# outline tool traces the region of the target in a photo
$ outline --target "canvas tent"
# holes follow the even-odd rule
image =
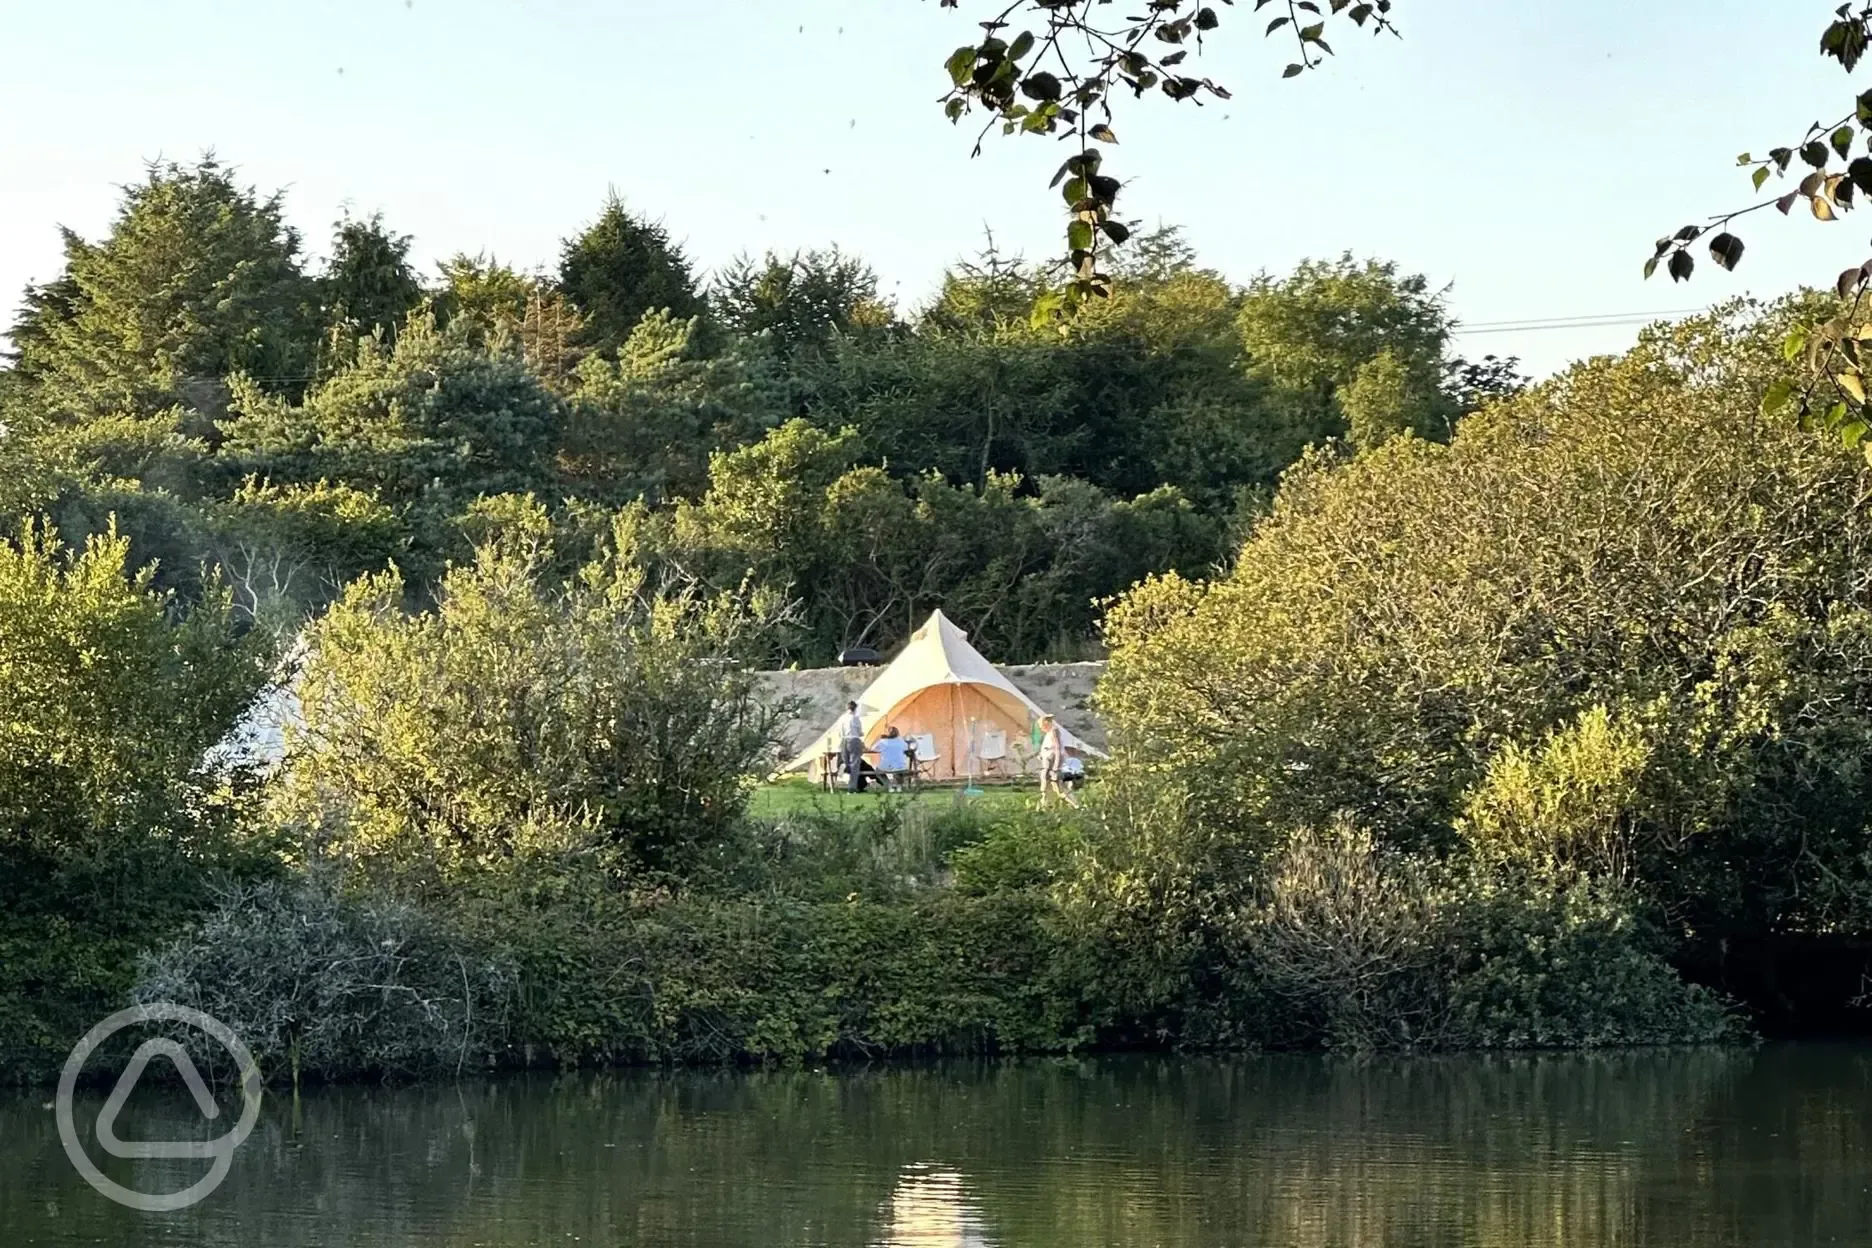
[[[931,763],[929,776],[938,779],[1008,776],[1037,773],[1038,761],[1032,735],[1035,723],[1046,712],[968,643],[967,635],[938,610],[916,631],[902,652],[857,697],[867,745],[873,744],[893,725],[906,737],[919,740],[919,758]],[[842,711],[784,770],[819,772],[826,754],[837,750],[846,712]],[[1061,726],[1061,738],[1069,753],[1092,757],[1105,755]]]

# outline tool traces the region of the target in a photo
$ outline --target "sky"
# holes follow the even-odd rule
[[[547,267],[614,188],[632,210],[661,220],[703,271],[738,254],[837,245],[868,260],[902,310],[913,310],[990,229],[1001,249],[1039,259],[1055,254],[1062,223],[1047,181],[1066,152],[1050,138],[992,135],[971,159],[974,130],[942,119],[943,59],[973,34],[985,0],[945,10],[934,0],[291,0],[0,0],[0,301],[59,270],[59,225],[93,238],[107,232],[120,188],[155,158],[192,160],[209,148],[262,190],[284,190],[289,217],[318,257],[339,215],[381,212],[426,269],[453,253],[486,251],[522,268]],[[1808,123],[1847,112],[1855,84],[1815,51],[1831,5],[1794,0],[1397,0],[1401,41],[1340,32],[1325,70],[1283,82],[1290,51],[1241,0],[1200,59],[1200,72],[1231,88],[1233,99],[1199,108],[1156,96],[1123,103],[1107,165],[1125,180],[1120,217],[1182,226],[1202,261],[1237,281],[1343,252],[1388,259],[1445,287],[1463,355],[1514,354],[1537,376],[1632,342],[1639,314],[1687,312],[1739,293],[1767,296],[1830,278],[1868,253],[1854,215],[1834,223],[1756,215],[1737,274],[1703,263],[1694,282],[1641,281],[1641,266],[1661,233],[1755,198],[1735,155],[1798,139]],[[1623,319],[1593,328],[1502,329],[1502,325],[1583,317]]]

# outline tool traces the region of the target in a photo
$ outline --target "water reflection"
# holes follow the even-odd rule
[[[0,1100],[0,1244],[74,1248],[78,1245],[308,1248],[566,1244],[753,1245],[1239,1246],[1513,1246],[1863,1243],[1872,1224],[1872,1050],[1811,1045],[1742,1053],[1700,1052],[1347,1063],[1284,1056],[1240,1061],[1114,1060],[763,1074],[597,1074],[412,1089],[346,1088],[268,1104],[225,1185],[205,1204],[176,1215],[137,1215],[96,1197],[66,1163],[44,1095]],[[132,1102],[131,1111],[158,1118],[180,1106]]]
[[[988,1248],[992,1243],[981,1226],[978,1213],[969,1201],[962,1175],[951,1169],[918,1163],[906,1167],[890,1200],[887,1224],[879,1248]]]

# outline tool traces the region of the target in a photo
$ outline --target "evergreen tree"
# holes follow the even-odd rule
[[[306,382],[315,339],[312,315],[316,292],[300,266],[298,234],[283,222],[281,199],[238,186],[231,171],[207,157],[196,165],[152,165],[143,183],[128,188],[109,236],[95,244],[65,232],[66,269],[53,282],[30,292],[14,330],[19,369],[41,409],[73,422],[117,414],[148,416],[178,406],[217,416],[225,398],[224,378],[243,371],[266,389],[292,394]]]
[[[559,269],[559,285],[584,319],[583,345],[608,355],[614,354],[647,313],[663,309],[682,321],[703,312],[703,301],[697,291],[689,262],[662,225],[630,214],[615,194],[608,199],[597,220],[575,239],[565,241]]]
[[[322,278],[327,324],[354,338],[379,333],[391,339],[423,298],[422,286],[408,260],[412,237],[387,232],[379,213],[363,219],[346,217],[335,224],[331,259]]]

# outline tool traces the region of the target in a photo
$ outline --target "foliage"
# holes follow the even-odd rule
[[[211,508],[215,559],[234,590],[238,603],[250,620],[284,611],[284,620],[293,621],[309,607],[329,601],[347,582],[366,572],[384,569],[403,548],[403,531],[393,512],[374,494],[321,480],[308,485],[278,486],[249,477],[230,499]]]
[[[1635,898],[1618,883],[1578,871],[1497,873],[1469,859],[1443,864],[1384,848],[1366,831],[1342,821],[1321,832],[1304,830],[1290,838],[1269,864],[1266,897],[1250,920],[1247,947],[1266,990],[1289,1007],[1279,1033],[1284,1040],[1361,1051],[1400,1048],[1534,1048],[1717,1042],[1735,1037],[1737,1024],[1709,991],[1686,984],[1662,956],[1662,942],[1637,913]]]
[[[1270,858],[1265,900],[1252,919],[1246,942],[1257,972],[1271,994],[1287,1002],[1295,1010],[1290,1026],[1316,1029],[1329,1047],[1356,1049],[1407,1047],[1435,1039],[1443,1025],[1441,991],[1447,951],[1441,941],[1442,901],[1422,864],[1380,846],[1368,831],[1340,820],[1321,832],[1300,830]]]
[[[163,1001],[203,1011],[233,1029],[252,1052],[265,1078],[328,1079],[366,1074],[408,1076],[460,1073],[471,1063],[483,1067],[504,1038],[513,996],[512,970],[480,955],[426,911],[377,896],[342,897],[326,876],[265,882],[229,889],[191,932],[141,958],[133,994],[138,1002]],[[204,1070],[225,1070],[227,1058],[216,1040],[192,1028],[179,1034]]]
[[[562,480],[584,499],[614,505],[639,497],[656,503],[699,496],[706,487],[711,451],[732,449],[758,440],[784,416],[785,388],[770,359],[757,346],[737,341],[724,350],[712,350],[702,319],[677,320],[664,310],[647,313],[615,350],[615,360],[592,354],[579,365],[558,466]]]
[[[225,592],[182,614],[171,597],[151,588],[152,570],[129,571],[127,543],[112,533],[93,539],[69,559],[55,532],[29,524],[12,543],[0,544],[0,847],[56,858],[92,859],[165,828],[182,833],[210,799],[214,781],[198,773],[199,760],[243,712],[265,677],[267,652],[258,638],[236,638]]]
[[[1449,993],[1445,1043],[1452,1047],[1493,1049],[1577,1048],[1734,1042],[1745,1033],[1731,1006],[1700,985],[1687,984],[1666,959],[1669,944],[1644,917],[1642,902],[1620,882],[1584,874],[1500,874],[1475,872],[1458,878],[1457,925],[1450,939],[1460,969]]]
[[[995,812],[984,835],[972,843],[962,845],[948,856],[956,888],[961,894],[982,896],[1030,890],[1048,891],[1065,882],[1079,866],[1079,856],[1085,845],[1085,834],[1076,816],[1036,811]]]
[[[361,220],[347,216],[335,224],[331,256],[321,279],[327,329],[343,344],[361,337],[393,338],[424,297],[422,286],[408,260],[412,237],[393,234],[384,228],[380,213]]]
[[[970,621],[978,644],[1015,662],[1069,649],[1090,631],[1097,600],[1115,593],[1157,566],[1204,569],[1221,557],[1221,528],[1170,488],[1119,501],[1077,480],[1048,477],[1029,495],[1018,477],[992,474],[981,489],[954,487],[933,473],[907,481],[896,480],[879,465],[861,463],[862,445],[854,429],[831,434],[804,421],[792,421],[753,445],[712,457],[709,489],[696,504],[682,503],[654,541],[663,556],[725,588],[748,582],[802,601],[788,651],[824,662],[845,646],[901,639],[936,605]]]
[[[579,312],[583,325],[579,343],[609,357],[630,338],[646,315],[661,311],[676,322],[689,320],[705,310],[687,259],[661,224],[633,216],[615,195],[610,196],[596,221],[563,247],[558,274],[559,288]]]
[[[1226,577],[1204,586],[1168,577],[1141,586],[1107,620],[1113,660],[1099,698],[1121,756],[1107,783],[1140,812],[1133,822],[1150,911],[1175,930],[1210,930],[1294,827],[1327,827],[1347,815],[1385,852],[1446,856],[1472,850],[1492,870],[1571,872],[1631,891],[1671,948],[1764,940],[1767,933],[1860,933],[1872,916],[1863,833],[1872,800],[1864,764],[1871,601],[1862,517],[1866,470],[1788,420],[1764,420],[1757,400],[1783,368],[1774,342],[1799,305],[1722,314],[1649,333],[1626,358],[1598,360],[1465,420],[1449,447],[1403,438],[1349,461],[1316,455],[1292,474]]]
[[[888,328],[892,322],[891,311],[878,301],[876,274],[862,261],[834,249],[797,252],[788,258],[769,252],[759,263],[744,255],[733,260],[715,279],[710,292],[711,305],[722,322],[742,335],[767,337],[776,353],[788,358],[828,346],[836,337],[858,330]]]
[[[678,871],[700,865],[732,829],[745,801],[746,778],[768,754],[773,712],[755,702],[753,677],[737,662],[764,621],[765,604],[651,581],[636,563],[631,514],[619,516],[606,549],[566,585],[543,574],[553,558],[547,514],[535,504],[480,541],[471,565],[454,568],[442,579],[434,611],[410,617],[399,610],[404,586],[394,571],[356,581],[308,634],[310,654],[297,682],[304,722],[289,735],[290,760],[278,803],[282,817],[310,829],[319,852],[335,855],[364,872],[422,892],[535,855],[594,855],[619,871]]]
[[[1402,431],[1444,439],[1457,412],[1440,389],[1451,324],[1440,298],[1421,275],[1400,276],[1393,264],[1370,261],[1358,263],[1348,254],[1333,262],[1305,261],[1287,278],[1258,277],[1244,295],[1237,324],[1254,373],[1267,379],[1308,435],[1303,441],[1344,432],[1361,448],[1373,447]]]
[[[186,611],[152,584],[151,569],[129,571],[127,541],[108,531],[72,553],[48,529],[30,524],[11,543],[0,543],[0,1069],[23,1075],[52,1069],[79,1033],[121,1003],[137,949],[168,935],[199,903],[209,882],[227,870],[249,870],[232,828],[244,808],[242,778],[204,769],[203,756],[244,711],[266,676],[268,653],[261,637],[237,637],[224,590]]]
[[[952,123],[979,108],[989,116],[974,146],[998,123],[1004,133],[1046,134],[1073,141],[1077,150],[1055,172],[1050,185],[1059,189],[1068,214],[1064,268],[1068,278],[1059,293],[1037,306],[1036,316],[1112,294],[1111,276],[1099,268],[1102,254],[1128,240],[1133,228],[1115,217],[1120,180],[1112,175],[1099,145],[1116,145],[1112,102],[1122,87],[1138,98],[1155,88],[1174,101],[1230,98],[1226,88],[1181,68],[1192,47],[1199,53],[1222,21],[1218,10],[1197,0],[1161,0],[1120,19],[1097,7],[1042,0],[1019,0],[989,11],[980,42],[959,46],[944,62],[952,84],[941,103]],[[1291,3],[1265,29],[1269,37],[1284,30],[1295,42],[1297,58],[1283,72],[1289,78],[1320,65],[1333,50],[1324,36],[1328,20],[1310,0],[1304,4]],[[1328,0],[1329,12],[1375,34],[1397,32],[1390,19],[1392,0]],[[1014,29],[1015,14],[1032,15],[1037,29]],[[942,8],[957,8],[961,0],[941,0]],[[1270,0],[1256,0],[1257,13]],[[1159,43],[1169,50],[1152,55]]]
[[[481,494],[527,490],[550,480],[552,452],[565,422],[565,404],[542,385],[515,353],[477,349],[459,318],[443,329],[426,316],[412,321],[393,343],[360,338],[350,358],[296,406],[237,377],[233,419],[224,424],[224,456],[249,471],[283,484],[327,480],[371,492],[391,507],[451,515]]]
[[[557,1062],[806,1060],[942,1053],[1059,1051],[1087,1040],[1080,999],[1059,973],[1062,964],[1043,898],[1015,895],[973,898],[935,891],[910,902],[656,900],[573,894],[545,907],[510,896],[473,905],[468,919],[499,956],[519,967],[521,1048]]]
[[[182,406],[217,414],[225,376],[242,371],[269,389],[292,394],[303,385],[311,360],[315,291],[300,267],[298,234],[284,224],[281,200],[239,187],[231,170],[206,157],[192,167],[170,163],[149,166],[144,182],[127,188],[109,236],[97,244],[65,232],[66,270],[48,286],[29,293],[28,306],[14,330],[19,370],[37,407],[70,423],[117,415],[152,416]]]
[[[1834,222],[1854,208],[1857,195],[1872,194],[1872,90],[1860,92],[1844,115],[1829,124],[1813,122],[1799,141],[1771,148],[1764,159],[1745,151],[1737,159],[1738,166],[1750,170],[1751,187],[1758,195],[1771,178],[1778,180],[1777,192],[1748,206],[1718,214],[1659,238],[1642,271],[1648,280],[1662,264],[1674,282],[1690,280],[1696,267],[1692,248],[1706,238],[1713,263],[1732,272],[1742,260],[1746,243],[1732,228],[1737,219],[1772,205],[1785,216],[1803,202],[1817,221]],[[1803,372],[1771,390],[1763,401],[1772,410],[1797,398],[1800,418],[1837,434],[1849,449],[1861,445],[1868,430],[1866,361],[1862,357],[1867,317],[1861,309],[1872,279],[1872,260],[1843,269],[1833,285],[1836,295],[1851,306],[1807,318],[1784,340],[1789,360],[1802,359]],[[1819,41],[1819,53],[1850,75],[1858,67],[1872,38],[1872,4],[1850,2],[1837,6]],[[1797,184],[1782,192],[1791,170],[1800,177]],[[1853,155],[1863,139],[1866,152]]]

